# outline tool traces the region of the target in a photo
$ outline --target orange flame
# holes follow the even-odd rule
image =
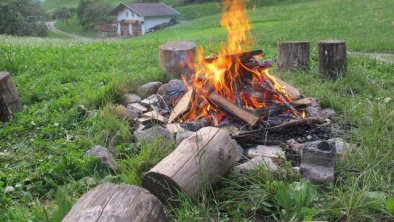
[[[206,59],[201,45],[198,49],[197,56],[196,73],[191,78],[189,82],[184,79],[189,88],[194,88],[196,93],[190,109],[182,118],[183,121],[195,121],[202,117],[209,119],[213,116],[217,119],[223,119],[223,114],[208,102],[210,101],[206,97],[211,89],[230,100],[250,109],[264,108],[266,104],[265,98],[269,98],[278,103],[291,101],[282,88],[269,73],[268,69],[257,70],[246,67],[241,61],[240,57],[243,52],[249,51],[253,44],[253,39],[251,33],[251,28],[247,14],[245,0],[225,0],[223,6],[223,15],[221,20],[221,24],[227,31],[227,44],[222,43],[217,57],[213,59]],[[246,85],[253,87],[253,91],[261,92],[251,96],[247,91],[241,89]],[[248,84],[244,84],[247,79],[243,75],[241,69],[253,75]],[[261,85],[269,83],[268,89],[273,89],[274,93],[267,90]],[[216,118],[212,113],[217,114]]]

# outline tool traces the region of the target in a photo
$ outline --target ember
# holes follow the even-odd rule
[[[189,89],[193,89],[195,93],[193,97],[190,101],[190,107],[186,113],[178,113],[178,121],[182,122],[195,121],[205,117],[212,125],[217,125],[229,118],[237,117],[253,127],[259,119],[267,119],[272,113],[268,111],[274,107],[280,107],[274,114],[289,113],[293,118],[306,117],[304,112],[302,116],[291,104],[294,99],[286,92],[286,88],[279,84],[275,77],[269,74],[269,68],[273,65],[268,61],[262,62],[262,50],[248,51],[252,46],[253,40],[250,31],[251,29],[243,2],[236,0],[233,1],[225,0],[223,10],[223,16],[221,20],[221,25],[228,31],[228,37],[227,44],[222,44],[221,48],[217,56],[213,57],[205,58],[203,49],[199,46],[198,53],[198,58],[196,66],[196,73],[189,78],[187,77],[182,78]],[[262,111],[252,112],[257,110],[264,110]]]

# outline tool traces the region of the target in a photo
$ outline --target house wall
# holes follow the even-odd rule
[[[137,14],[133,12],[129,9],[125,7],[118,15],[117,17],[118,25],[118,35],[121,35],[120,21],[123,20],[133,20],[137,21],[144,22],[144,17],[141,17],[137,15]],[[129,28],[129,33],[131,36],[132,32],[132,26],[130,23]],[[144,26],[144,25],[141,26],[143,27],[142,30],[143,34],[145,33]]]
[[[168,22],[173,18],[170,16],[163,16],[161,17],[146,17],[145,20],[145,30],[147,31],[151,28],[157,25],[167,22]]]

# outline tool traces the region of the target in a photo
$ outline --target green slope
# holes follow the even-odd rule
[[[79,2],[79,0],[44,0],[42,4],[43,8],[49,11],[52,11],[57,8],[64,7],[77,7]],[[111,5],[115,6],[122,2],[132,2],[132,0],[127,1],[119,0],[105,0],[103,1]],[[177,4],[182,0],[163,0],[162,2],[170,5]]]
[[[199,13],[193,15],[194,20],[165,30],[136,38],[114,42],[84,43],[68,39],[19,38],[0,36],[0,70],[7,70],[13,73],[13,78],[25,107],[13,120],[0,126],[0,221],[54,221],[62,215],[56,209],[62,209],[67,201],[74,201],[98,183],[107,182],[140,184],[142,175],[170,151],[175,145],[156,143],[140,146],[132,142],[132,124],[118,118],[119,113],[112,105],[120,102],[120,95],[126,91],[135,91],[140,83],[152,80],[164,80],[157,59],[159,45],[167,40],[188,39],[203,45],[208,52],[216,52],[220,42],[226,39],[226,34],[219,24],[220,15],[212,15],[219,9],[214,3],[185,8],[190,11],[204,11],[206,17],[197,18]],[[394,52],[394,35],[391,23],[394,19],[392,0],[331,0],[303,1],[284,0],[280,1],[260,1],[256,11],[250,11],[256,48],[263,48],[266,58],[276,58],[276,41],[301,39],[312,41],[311,62],[312,69],[307,72],[277,74],[302,90],[305,95],[318,98],[324,107],[332,107],[338,112],[337,123],[346,130],[342,136],[358,146],[349,156],[339,159],[336,163],[336,183],[319,188],[319,197],[301,209],[294,207],[284,209],[285,194],[291,193],[298,197],[300,187],[296,183],[301,180],[288,170],[286,174],[272,175],[262,169],[245,177],[229,177],[216,189],[199,200],[182,199],[179,207],[167,209],[173,220],[182,221],[256,221],[255,214],[261,220],[299,221],[312,219],[300,215],[314,215],[313,220],[330,221],[393,221],[394,175],[393,131],[394,127],[393,76],[394,65],[363,58],[349,57],[348,74],[336,82],[320,79],[317,69],[316,40],[328,38],[345,39],[351,51],[381,51]],[[86,156],[86,150],[97,143],[107,147],[114,137],[116,142],[114,149],[119,168],[116,174],[98,169],[94,161]],[[65,195],[55,195],[59,188],[65,189]],[[84,105],[88,111],[86,115],[77,105]]]

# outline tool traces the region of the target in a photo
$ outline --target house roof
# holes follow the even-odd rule
[[[175,16],[180,15],[180,13],[169,6],[165,4],[160,2],[161,3],[122,3],[113,10],[110,14],[111,15],[117,15],[118,13],[124,9],[124,7],[128,8],[134,12],[138,15],[142,17],[146,17],[165,16]]]

